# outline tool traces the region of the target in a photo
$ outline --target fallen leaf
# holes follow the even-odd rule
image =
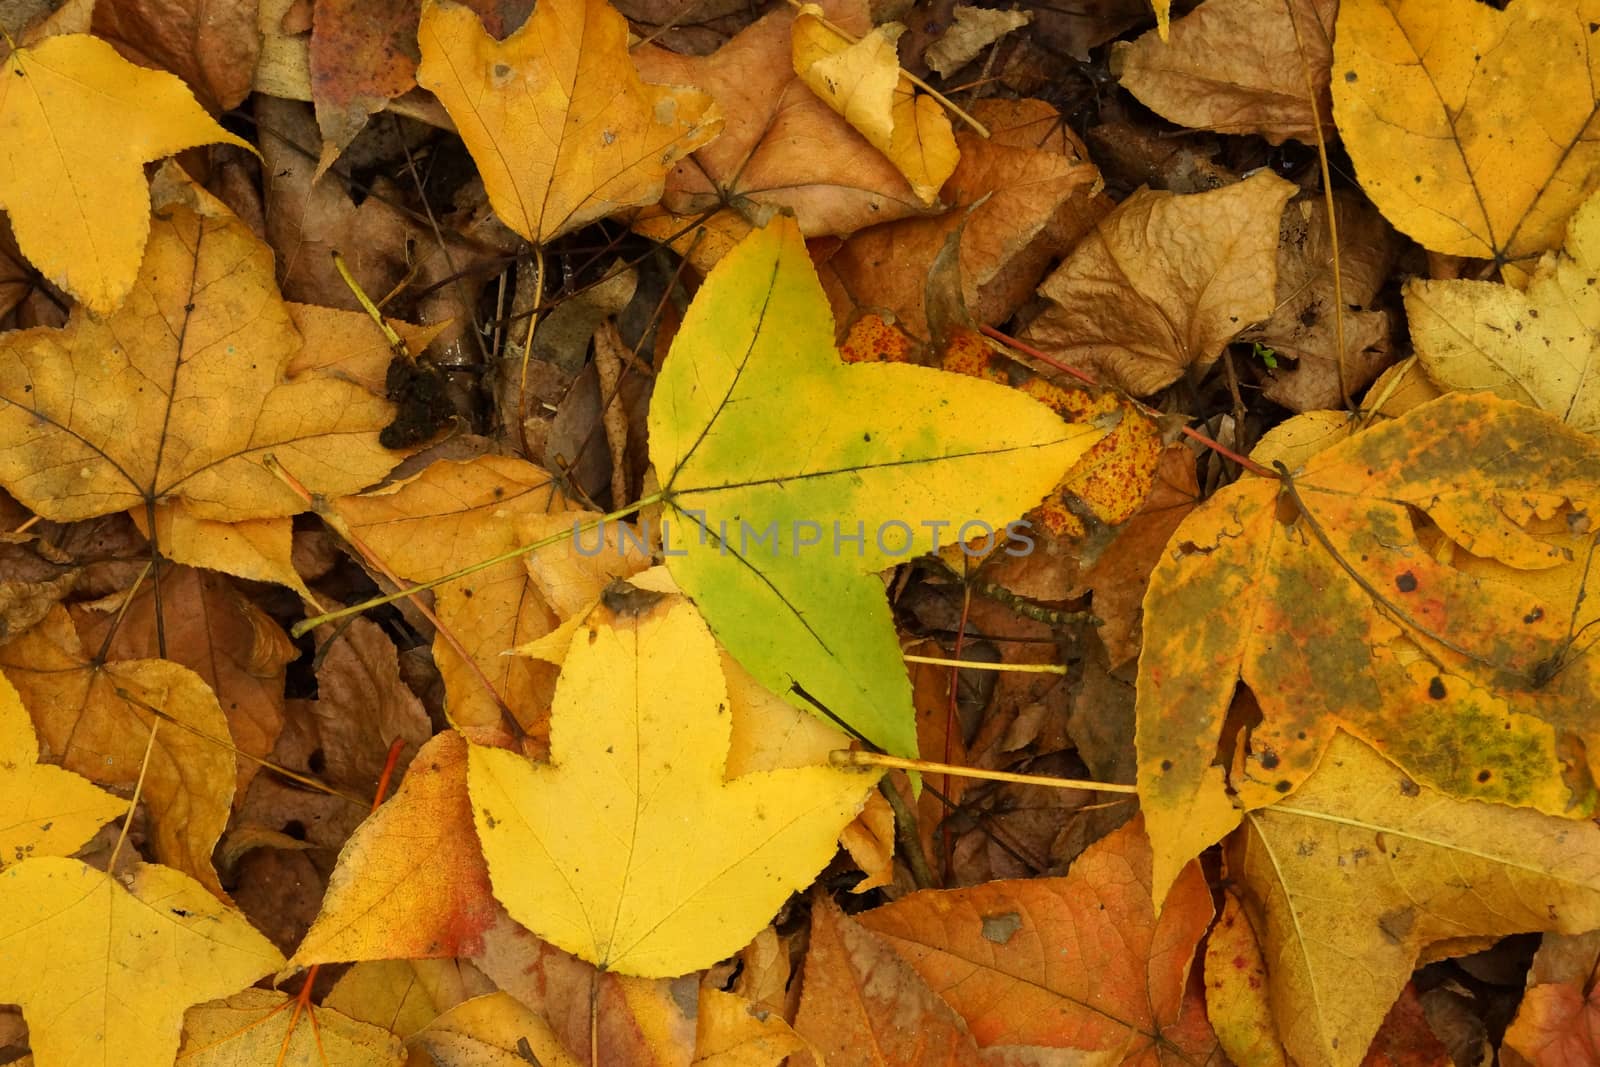
[[[459,733],[446,730],[421,748],[395,796],[375,811],[352,836],[341,851],[316,920],[300,944],[291,963],[296,966],[351,960],[418,959],[476,955],[482,948],[482,937],[497,909],[475,832],[467,788],[467,746]]]
[[[22,252],[53,282],[100,315],[115,311],[135,286],[149,231],[150,196],[143,165],[197,145],[220,142],[249,148],[248,143],[222,129],[200,108],[178,77],[129,64],[108,42],[81,33],[45,38],[38,46],[17,48],[0,65],[0,83],[8,88],[0,97],[0,200]]]
[[[374,492],[337,501],[335,510],[400,577],[421,581],[432,580],[518,547],[517,516],[564,512],[567,507],[548,472],[510,457],[485,456],[466,462],[436,462],[414,476]],[[499,726],[502,700],[524,729],[537,728],[541,737],[551,675],[533,660],[501,653],[548,634],[560,621],[537,593],[524,561],[512,559],[435,588],[435,609],[442,623],[462,641],[473,661],[465,664],[444,638],[435,638],[434,653],[444,680],[449,717],[456,727]],[[491,682],[496,693],[487,692],[482,677]]]
[[[319,179],[364,128],[370,116],[382,110],[394,98],[415,87],[418,61],[418,28],[420,4],[408,1],[375,3],[364,0],[315,0],[312,6],[312,32],[309,44],[310,89],[323,142],[315,173]]]
[[[162,68],[180,77],[210,112],[222,112],[238,106],[251,91],[253,74],[262,45],[255,0],[238,3],[218,3],[212,0],[106,0],[94,4],[92,32],[118,46],[124,57],[143,66]]]
[[[283,963],[277,951],[239,915],[179,871],[148,864],[134,864],[127,884],[73,859],[39,857],[0,870],[7,905],[0,915],[0,999],[21,1005],[29,1026],[32,1049],[40,1064],[106,1065],[170,1063],[177,1052],[183,1011],[193,1003],[236,993]]]
[[[611,972],[665,978],[704,967],[736,951],[765,924],[790,892],[806,883],[832,856],[839,831],[859,809],[875,777],[824,766],[776,770],[723,780],[728,734],[726,699],[713,640],[693,608],[681,599],[646,593],[637,607],[596,608],[566,661],[552,712],[551,765],[537,768],[516,753],[474,746],[469,749],[469,782],[475,817],[496,895],[515,918],[541,937]],[[708,824],[719,828],[713,836],[697,831]]]
[[[1595,132],[1600,93],[1594,74],[1600,55],[1593,47],[1589,25],[1600,19],[1600,5],[1593,0],[1519,0],[1502,11],[1468,0],[1396,3],[1389,0],[1342,0],[1337,21],[1333,70],[1334,117],[1363,189],[1395,227],[1433,251],[1506,263],[1527,259],[1558,245],[1569,217],[1593,189],[1600,164],[1600,136]]]
[[[811,712],[821,705],[890,753],[915,753],[915,719],[900,650],[877,571],[933,548],[933,536],[968,541],[987,528],[991,542],[1006,522],[1034,505],[1103,434],[1091,425],[1066,425],[1050,410],[1006,387],[905,364],[840,364],[825,299],[794,221],[781,219],[751,236],[718,264],[696,295],[655,384],[649,422],[650,448],[676,538],[666,553],[673,576],[705,614],[722,643],[766,687]],[[804,442],[777,454],[761,445],[785,424],[800,428]]]
[[[405,1062],[405,1051],[398,1037],[389,1030],[348,1018],[337,1011],[310,1004],[302,1012],[293,997],[276,990],[247,989],[225,999],[191,1008],[185,1017],[184,1042],[175,1062],[182,1067],[234,1067],[239,1064],[272,1062],[280,1067],[397,1067]]]
[[[1113,45],[1111,63],[1120,83],[1146,106],[1178,125],[1230,134],[1259,134],[1275,145],[1291,138],[1313,144],[1318,140],[1308,82],[1316,88],[1315,106],[1328,140],[1334,139],[1329,90],[1333,24],[1339,0],[1294,0],[1292,7],[1283,0],[1209,0],[1172,24],[1171,34],[1149,31],[1135,41]]]
[[[716,136],[722,123],[710,97],[699,90],[645,85],[628,55],[626,21],[603,0],[546,0],[526,23],[501,43],[490,37],[471,9],[445,0],[426,0],[419,35],[423,59],[417,71],[418,83],[436,94],[452,116],[481,173],[495,212],[512,230],[539,244],[622,209],[656,202],[672,164]]]
[[[1525,291],[1489,282],[1412,280],[1405,288],[1406,309],[1417,354],[1430,379],[1443,389],[1482,390],[1541,409],[1585,433],[1600,434],[1600,288],[1594,281],[1600,270],[1600,195],[1591,197],[1573,216],[1564,247],[1540,261]]]
[[[324,762],[323,780],[364,796],[374,794],[387,767],[390,746],[397,740],[404,743],[393,769],[402,775],[418,749],[432,737],[432,725],[417,696],[401,681],[395,644],[376,622],[358,618],[341,627],[336,635],[319,630],[321,660],[316,670],[318,699],[310,705]]]
[[[1305,1067],[1359,1063],[1426,946],[1455,939],[1544,930],[1578,933],[1600,925],[1600,829],[1585,822],[1450,797],[1412,780],[1363,743],[1340,731],[1330,741],[1320,764],[1289,801],[1251,811],[1227,849],[1228,870],[1263,923],[1269,982],[1284,1047]]]
[[[953,74],[1002,37],[1028,24],[1033,19],[1033,13],[1026,11],[1004,11],[959,4],[953,10],[953,21],[937,41],[925,50],[923,57],[929,68],[942,77]]]
[[[731,227],[723,242],[728,247],[774,212],[790,211],[807,236],[848,234],[864,226],[926,211],[896,167],[799,81],[793,70],[791,30],[797,15],[782,8],[753,23],[709,57],[681,56],[646,44],[633,54],[642,75],[651,81],[698,86],[711,95],[726,121],[721,136],[679,163],[668,178],[661,206],[674,216],[648,226],[651,233],[664,237],[683,228],[695,216],[728,207],[710,223]],[[852,33],[865,33],[872,27],[863,0],[831,0],[821,5],[830,21]]]
[[[1236,683],[1242,679],[1259,702],[1262,720],[1250,729],[1226,784],[1246,810],[1275,803],[1301,786],[1342,724],[1426,785],[1454,796],[1533,807],[1554,814],[1579,815],[1595,808],[1596,790],[1582,747],[1593,742],[1591,709],[1600,686],[1594,656],[1570,657],[1573,605],[1547,601],[1518,576],[1582,573],[1586,561],[1528,526],[1535,518],[1580,521],[1600,504],[1600,444],[1541,413],[1485,394],[1467,397],[1451,394],[1317,453],[1291,483],[1251,478],[1224,488],[1183,521],[1151,579],[1138,684],[1139,790],[1156,857],[1156,887],[1238,822],[1239,811],[1223,791],[1224,767],[1216,764],[1218,739]],[[1504,577],[1480,578],[1428,550],[1440,539],[1503,565]]]
[[[581,1062],[569,1054],[546,1022],[536,1013],[507,993],[493,992],[453,1006],[416,1033],[414,1041],[431,1055],[429,1063],[444,1067],[517,1067],[530,1063],[545,1067],[578,1067]]]
[[[852,309],[868,307],[891,310],[901,328],[918,337],[929,337],[925,302],[929,273],[952,233],[961,228],[959,260],[963,302],[975,321],[992,324],[1003,322],[1029,299],[1051,259],[1065,252],[1097,213],[1099,171],[1082,156],[1038,147],[1022,128],[997,128],[987,140],[966,129],[956,134],[961,159],[940,194],[951,210],[931,218],[910,218],[870,227],[851,236],[820,269],[838,322],[850,322]],[[976,118],[990,123],[1006,114],[997,107],[975,107]],[[1055,112],[1045,104],[1026,127],[1041,128]]]
[[[390,404],[349,383],[318,377],[284,381],[283,368],[301,344],[271,280],[271,254],[222,205],[171,168],[158,175],[156,191],[159,211],[137,284],[118,313],[101,319],[79,310],[65,328],[13,331],[0,343],[0,484],[45,518],[68,521],[179,498],[195,516],[229,521],[296,514],[306,505],[262,464],[269,453],[313,492],[342,494],[376,482],[399,458],[378,445],[376,432],[393,417]]]
[[[1051,304],[1026,330],[1023,337],[1054,356],[1139,396],[1150,394],[1174,382],[1191,368],[1204,371],[1242,330],[1272,315],[1275,299],[1278,219],[1296,187],[1266,171],[1217,191],[1183,196],[1152,190],[1136,192],[1100,222],[1038,290]]]
[[[793,65],[802,82],[890,160],[905,177],[922,203],[932,205],[957,164],[959,153],[950,121],[941,104],[931,96],[919,93],[900,69],[895,43],[904,27],[893,23],[880,26],[854,42],[826,23],[817,7],[802,10],[792,25]]]
[[[467,960],[443,959],[408,960],[359,962],[345,971],[323,999],[323,1005],[351,1018],[384,1027],[407,1041],[447,1011],[470,999],[494,991],[493,983]],[[408,1067],[431,1067],[426,1053],[413,1046]]]
[[[0,783],[0,811],[5,822],[0,827],[0,867],[32,857],[68,855],[78,850],[107,822],[126,812],[128,805],[124,800],[95,786],[86,779],[62,768],[39,763],[39,751],[33,725],[18,693],[4,674],[0,674]]]
[[[700,993],[695,1052],[693,1067],[780,1067],[788,1056],[799,1053],[805,1048],[805,1043],[781,1016],[740,996],[714,989],[702,989]]]
[[[146,540],[159,545],[164,557],[173,563],[201,569],[213,570],[254,581],[274,582],[296,591],[308,605],[317,600],[294,568],[292,519],[285,517],[225,522],[196,516],[190,508],[180,502],[155,506],[153,528],[149,509],[133,508],[127,513]]]
[[[65,767],[104,785],[134,787],[150,752],[141,795],[149,816],[152,847],[157,858],[195,878],[220,897],[224,894],[212,865],[211,853],[228,819],[235,781],[234,757],[225,745],[229,736],[227,721],[210,688],[190,670],[168,660],[150,659],[104,663],[88,658],[64,607],[56,606],[36,628],[0,646],[0,665],[23,698],[43,742]],[[154,707],[178,722],[162,724],[145,706]]]
[[[1600,1062],[1600,995],[1592,978],[1600,964],[1600,930],[1577,935],[1546,934],[1528,975],[1527,986],[1515,1018],[1505,1033],[1501,1056],[1508,1067],[1577,1067],[1582,1064]]]
[[[117,661],[168,659],[194,671],[212,691],[227,720],[227,738],[248,758],[237,760],[235,796],[241,797],[261,767],[257,761],[270,755],[284,724],[284,687],[287,667],[300,653],[276,622],[247,598],[225,576],[184,567],[163,568],[158,612],[156,585],[144,583],[131,597],[117,597],[107,613],[73,608],[79,644],[97,650],[99,659]]]
[[[642,1067],[682,1067],[692,1059],[695,1040],[699,982],[695,975],[674,980],[646,979],[599,969],[534,936],[502,913],[485,936],[485,949],[473,961],[492,979],[548,1026],[574,1061],[587,1067],[609,1067],[610,1063]]]
[[[815,896],[799,1013],[794,1027],[818,1053],[815,1063],[829,1067],[884,1067],[896,1064],[915,1064],[921,1067],[976,1067],[987,1062],[961,1018],[931,990],[914,969],[883,940],[843,914],[831,899]]]
[[[1392,361],[1391,340],[1393,325],[1388,312],[1371,308],[1380,289],[1386,284],[1399,249],[1395,234],[1371,206],[1352,195],[1334,194],[1340,251],[1339,264],[1343,310],[1339,309],[1334,287],[1326,205],[1321,196],[1290,204],[1282,215],[1278,258],[1276,307],[1268,320],[1241,333],[1239,340],[1271,346],[1279,358],[1295,359],[1297,365],[1269,371],[1262,395],[1296,412],[1343,407],[1345,396],[1355,397]],[[1336,313],[1344,318],[1342,339],[1337,330]],[[1345,344],[1341,361],[1339,341]]]
[[[1267,971],[1259,939],[1235,893],[1230,892],[1224,895],[1222,911],[1207,938],[1204,968],[1207,1016],[1217,1035],[1219,1045],[1236,1067],[1286,1067],[1287,1062],[1277,1033],[1268,992]]]
[[[1216,1048],[1200,1004],[1184,996],[1194,952],[1213,915],[1210,894],[1198,866],[1187,867],[1158,917],[1150,901],[1150,849],[1136,820],[1090,847],[1075,862],[1066,877],[993,882],[965,889],[920,892],[857,917],[860,924],[882,936],[963,1019],[980,1046],[1036,1045],[1100,1055],[1124,1064],[1205,1063]]]

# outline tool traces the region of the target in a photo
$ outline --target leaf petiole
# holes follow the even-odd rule
[[[507,551],[436,578],[406,586],[393,593],[372,598],[368,600],[298,622],[289,630],[292,636],[299,637],[320,625],[347,617],[471,575],[499,564],[528,554],[632,515],[642,509],[665,499],[665,493],[656,493],[645,497],[625,507],[590,520],[563,531]]]
[[[1137,794],[1137,786],[1131,785],[989,770],[929,761],[902,758],[874,752],[842,749],[830,752],[830,763],[835,766],[850,767],[875,767],[933,773],[986,780],[1045,786],[1053,788],[1074,789],[1131,794]]]

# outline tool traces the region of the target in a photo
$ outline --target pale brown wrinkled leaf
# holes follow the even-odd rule
[[[1223,347],[1251,324],[1269,317],[1275,305],[1278,217],[1296,187],[1265,171],[1235,185],[1207,193],[1182,196],[1148,190],[1134,194],[1098,224],[1038,290],[1052,305],[1024,333],[1030,342],[1061,359],[1138,395],[1147,395],[1175,381],[1189,369],[1202,370],[1218,358]]]
[[[1315,101],[1326,139],[1334,138],[1329,91],[1333,23],[1339,0],[1292,0],[1292,7],[1284,0],[1209,0],[1173,24],[1167,41],[1154,31],[1113,47],[1112,63],[1122,85],[1158,114],[1180,125],[1232,134],[1258,133],[1275,145],[1292,138],[1312,144],[1316,141],[1312,104],[1307,85],[1308,73],[1317,95]]]

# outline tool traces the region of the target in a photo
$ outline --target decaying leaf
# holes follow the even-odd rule
[[[1038,290],[1052,305],[1030,325],[1024,336],[1039,348],[1136,395],[1147,395],[1179,379],[1191,366],[1201,371],[1217,359],[1224,346],[1246,328],[1269,317],[1274,309],[1279,215],[1296,187],[1265,171],[1233,186],[1185,197],[1146,189],[1128,198],[1100,222]]]
[[[315,374],[288,380],[283,370],[301,344],[272,278],[272,253],[217,201],[171,167],[157,177],[156,194],[159,211],[136,285],[116,314],[101,318],[79,310],[62,330],[39,328],[6,334],[0,347],[0,484],[40,515],[64,522],[180,498],[196,516],[229,521],[296,514],[306,506],[261,462],[269,453],[313,491],[337,494],[354,491],[378,480],[399,458],[378,445],[377,433],[394,415],[389,403],[348,382]]]
[[[587,223],[658,199],[672,164],[716,136],[722,123],[712,99],[700,90],[645,85],[628,54],[626,21],[603,0],[545,0],[523,26],[501,43],[491,38],[470,8],[444,0],[430,0],[424,6],[419,36],[422,52],[417,83],[434,92],[449,111],[480,170],[496,215],[521,236],[540,244]]]
[[[1470,391],[1484,389],[1545,411],[1580,431],[1600,435],[1600,284],[1600,195],[1592,196],[1574,216],[1563,248],[1541,260],[1525,292],[1500,284],[1462,280],[1412,280],[1405,289],[1406,308],[1419,359],[1431,379],[1441,387]]]
[[[1540,536],[1538,523],[1583,529],[1600,506],[1600,444],[1533,409],[1486,395],[1450,395],[1372,427],[1313,456],[1291,482],[1251,478],[1222,489],[1178,528],[1151,580],[1138,682],[1139,795],[1156,854],[1157,896],[1183,863],[1237,824],[1239,813],[1225,790],[1217,743],[1230,700],[1241,679],[1259,702],[1263,720],[1248,729],[1226,777],[1227,788],[1247,810],[1280,802],[1312,772],[1340,725],[1374,745],[1415,779],[1450,795],[1530,807],[1574,818],[1596,806],[1593,771],[1582,754],[1596,743],[1592,709],[1600,691],[1600,662],[1572,643],[1576,603],[1554,601],[1537,592],[1545,582],[1586,571],[1586,553]],[[1472,556],[1501,566],[1496,577],[1479,577],[1464,567]]]
[[[903,27],[893,23],[877,27],[858,41],[851,41],[829,25],[815,5],[802,11],[792,25],[793,67],[802,81],[897,167],[923,202],[931,205],[957,164],[959,153],[949,118],[938,101],[926,94],[919,94],[900,68],[895,43]]]
[[[1316,143],[1313,101],[1308,92],[1308,74],[1317,94],[1314,102],[1328,139],[1334,136],[1328,90],[1336,0],[1209,0],[1173,24],[1170,36],[1152,30],[1130,44],[1114,45],[1112,61],[1122,85],[1153,110],[1179,125],[1231,134],[1259,133],[1274,145],[1290,138]]]
[[[474,746],[469,751],[469,782],[474,814],[496,895],[513,917],[547,940],[612,972],[653,977],[681,975],[732,954],[765,925],[788,894],[811,879],[833,854],[839,830],[856,814],[876,776],[819,766],[755,773],[730,781],[723,780],[729,729],[726,696],[713,640],[694,608],[683,599],[657,597],[616,609],[596,608],[566,660],[552,713],[550,766],[536,767],[515,752]]]
[[[1594,188],[1600,159],[1600,57],[1591,26],[1600,20],[1598,0],[1518,0],[1503,11],[1468,0],[1342,0],[1337,21],[1333,70],[1334,115],[1363,189],[1396,227],[1433,251],[1505,262],[1527,259],[1559,245],[1568,218]]]
[[[1577,935],[1546,934],[1528,975],[1528,985],[1518,1009],[1516,1018],[1506,1031],[1500,1059],[1511,1067],[1570,1067],[1600,1061],[1600,993],[1593,979],[1600,964],[1600,930]]]
[[[249,93],[261,43],[255,0],[238,3],[212,3],[202,0],[173,3],[169,0],[107,0],[93,4],[92,32],[116,44],[124,55],[143,66],[162,68],[180,77],[207,109],[218,113],[238,106]]]
[[[0,867],[32,857],[70,855],[86,843],[103,824],[128,810],[126,802],[74,773],[55,766],[41,765],[34,727],[14,686],[0,673],[0,820]]]
[[[1236,893],[1224,895],[1222,911],[1207,938],[1204,968],[1207,1014],[1222,1049],[1237,1067],[1286,1067],[1287,1063],[1274,1021],[1267,982],[1267,970],[1260,941]]]
[[[1364,744],[1339,730],[1330,741],[1315,773],[1282,804],[1253,810],[1227,848],[1228,870],[1262,921],[1272,999],[1285,1049],[1306,1067],[1358,1065],[1391,1004],[1398,998],[1425,947],[1455,939],[1544,930],[1580,933],[1600,924],[1600,829],[1585,821],[1453,798],[1415,782]]]
[[[910,689],[877,571],[932,549],[941,529],[946,545],[990,533],[990,540],[1038,501],[1104,433],[1090,424],[1068,425],[1042,405],[1003,386],[904,364],[840,364],[827,304],[795,222],[781,218],[754,234],[721,261],[698,292],[655,384],[650,413],[650,448],[675,536],[666,555],[674,578],[702,609],[721,642],[763,685],[809,711],[824,708],[893,754],[914,754],[916,741]],[[797,440],[782,451],[770,448],[774,426],[796,426]]]
[[[963,1018],[979,1045],[1037,1045],[1101,1055],[1123,1064],[1205,1063],[1216,1045],[1199,1001],[1185,996],[1194,949],[1212,918],[1212,901],[1198,866],[1187,867],[1158,916],[1149,899],[1151,851],[1136,820],[1090,847],[1074,863],[1066,877],[992,882],[965,889],[921,892],[857,917],[865,927],[883,936]]]
[[[72,859],[39,857],[0,870],[6,905],[0,912],[0,999],[21,1005],[39,1065],[64,1064],[105,1067],[132,1062],[150,1064],[171,1063],[178,1049],[183,1011],[192,1004],[237,992],[282,965],[282,957],[240,914],[224,906],[203,887],[177,871],[155,865],[135,864],[128,884]]]
[[[53,282],[101,315],[116,310],[135,285],[148,234],[150,198],[143,165],[196,145],[221,142],[250,147],[206,115],[178,77],[129,64],[108,42],[83,34],[67,34],[13,51],[0,65],[0,201],[23,253]]]

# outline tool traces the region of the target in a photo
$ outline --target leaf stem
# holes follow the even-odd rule
[[[319,625],[357,614],[474,574],[506,561],[512,560],[629,516],[648,506],[662,501],[667,494],[660,492],[645,497],[627,506],[583,523],[575,524],[571,530],[560,532],[478,562],[436,578],[404,587],[391,594],[383,595],[296,623],[290,630],[292,636],[299,637]]]
[[[1067,674],[1067,667],[1059,664],[995,663],[984,661],[972,661],[953,658],[908,655],[902,657],[905,662],[970,669],[1005,672]]]
[[[851,767],[877,767],[943,774],[992,781],[1009,782],[1067,789],[1078,789],[1105,792],[1137,794],[1137,786],[989,770],[928,761],[907,759],[873,752],[840,749],[830,753],[830,761],[834,766]]]

